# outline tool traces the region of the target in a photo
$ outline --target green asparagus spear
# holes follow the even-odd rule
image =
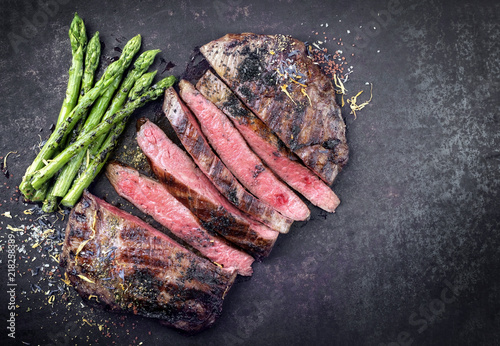
[[[99,32],[96,32],[89,42],[87,46],[87,51],[85,57],[85,64],[80,91],[79,99],[78,102],[80,102],[85,94],[94,86],[94,81],[97,68],[99,63],[101,52],[101,45],[99,39]],[[63,141],[65,147],[68,141],[74,141],[76,137],[80,131],[84,123],[86,118],[86,114],[85,113],[75,126],[71,134],[67,136],[64,142]]]
[[[19,187],[24,196],[28,199],[33,195],[35,189],[41,189],[41,184],[35,188],[31,183],[33,176],[52,156],[60,145],[65,136],[70,132],[78,121],[86,111],[101,94],[107,89],[117,76],[124,72],[123,61],[119,60],[109,65],[104,74],[96,84],[82,99],[73,110],[65,121],[60,124],[54,131],[45,144],[33,162]],[[140,35],[137,44],[140,45]]]
[[[91,162],[85,166],[85,168],[81,174],[75,179],[71,188],[61,202],[64,206],[73,207],[76,203],[85,189],[87,188],[99,173],[107,161],[110,155],[116,146],[119,138],[125,128],[127,120],[125,119],[112,128],[108,135],[101,135],[97,141],[100,144],[99,140],[104,140],[98,151],[94,154]],[[156,73],[156,71],[144,75],[138,80],[129,94],[130,95],[129,100],[125,106],[141,97],[151,84]]]
[[[62,105],[56,125],[56,126],[65,120],[77,103],[82,79],[83,73],[84,56],[87,45],[87,38],[85,26],[83,20],[75,13],[74,18],[70,26],[69,34],[72,51],[72,64],[69,70],[69,78],[65,98]]]
[[[66,93],[60,111],[56,124],[59,124],[65,120],[77,103],[83,72],[83,63],[87,42],[87,37],[84,23],[82,19],[75,13],[74,17],[70,26],[69,35],[72,52],[72,63],[68,73],[69,76]],[[26,199],[35,199],[42,202],[49,187],[47,185],[37,193],[29,197],[25,194]],[[26,169],[25,177],[30,175],[38,169],[34,163]]]
[[[146,73],[137,80],[133,88],[130,92],[128,97],[129,101],[133,101],[140,97],[141,95],[147,91],[147,90],[151,85],[155,76],[156,76],[157,72],[158,71],[151,71],[153,72]]]
[[[88,42],[85,56],[85,60],[78,101],[80,101],[83,97],[94,85],[95,73],[96,69],[97,69],[101,53],[101,45],[99,39],[99,32],[96,32],[89,42]],[[47,187],[48,191],[43,202],[42,210],[47,213],[54,212],[57,207],[58,199],[55,193],[57,190],[53,184],[50,184],[50,189],[48,186],[36,191],[36,192],[32,199],[33,202],[39,201],[42,195],[45,195]],[[86,117],[84,115],[73,131],[73,132],[78,134]],[[67,143],[74,135],[67,135],[63,143]],[[73,140],[77,137],[75,133]],[[60,179],[58,178],[56,182]]]
[[[44,167],[35,173],[31,182],[33,187],[36,189],[40,187],[47,181],[77,153],[81,150],[86,150],[90,143],[100,136],[106,133],[117,124],[121,122],[125,122],[135,109],[142,106],[146,103],[157,98],[163,94],[164,90],[172,85],[175,81],[175,77],[169,76],[153,86],[139,98],[129,103],[120,111],[116,113],[101,123],[91,131],[86,134],[65,149]]]
[[[137,79],[141,77],[147,70],[153,62],[155,57],[161,50],[151,50],[143,52],[134,63],[134,68],[127,75],[116,94],[110,106],[103,117],[103,121],[115,113],[120,110],[120,109],[126,101],[130,91]],[[89,146],[90,156],[92,157],[96,154],[105,138],[106,137],[102,136]]]
[[[79,138],[99,124],[116,90],[119,86],[122,78],[123,73],[117,77],[106,91],[98,99],[93,106],[77,138]],[[70,187],[73,180],[76,175],[85,156],[85,151],[81,151],[65,165],[58,177],[52,190],[53,195],[63,197]],[[133,57],[137,52],[139,47],[136,43],[136,38],[133,38],[124,46],[123,53],[120,58],[123,62],[125,69],[131,64]]]
[[[101,44],[99,38],[99,32],[96,32],[89,42],[87,46],[87,51],[85,57],[85,64],[80,91],[79,100],[80,102],[83,97],[94,85],[95,73],[97,69],[99,62],[101,54]]]
[[[56,210],[58,203],[58,197],[53,194],[54,186],[54,185],[48,182],[47,181],[44,185],[44,186],[48,186],[48,192],[44,200],[43,199],[42,209],[44,212],[49,213],[53,212]],[[36,190],[37,192],[42,190]]]
[[[50,187],[48,183],[47,183],[38,190],[35,190],[35,192],[31,198],[30,199],[31,202],[42,202],[47,198],[47,194],[49,190]]]

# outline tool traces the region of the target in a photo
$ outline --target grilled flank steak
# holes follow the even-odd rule
[[[276,240],[279,233],[272,230],[262,224],[251,219],[234,206],[223,196],[219,192],[209,180],[199,169],[188,155],[174,143],[166,135],[160,128],[150,121],[145,119],[140,119],[138,123],[137,140],[139,146],[148,159],[155,174],[171,194],[199,218],[205,228],[210,231],[215,232],[259,259],[268,256]]]
[[[315,205],[329,212],[334,212],[340,201],[333,191],[313,172],[302,164],[295,154],[293,154],[275,134],[239,100],[235,94],[218,78],[211,71],[207,71],[197,83],[197,89],[228,116],[251,148],[277,176]]]
[[[345,136],[345,125],[335,98],[335,92],[331,82],[307,56],[305,45],[296,39],[283,35],[258,35],[250,33],[228,34],[201,47],[200,50],[216,72],[226,83],[265,124],[310,168],[328,184],[332,183],[337,174],[346,163],[348,158],[348,148]]]
[[[179,83],[181,97],[199,121],[201,129],[219,157],[239,181],[253,194],[261,200],[267,203],[286,217],[299,221],[308,219],[310,211],[300,198],[271,172],[262,162],[260,158],[250,149],[244,139],[225,114],[220,111],[215,105],[208,100],[189,82],[182,79]]]
[[[256,220],[261,222],[270,228],[281,233],[287,233],[292,223],[291,219],[285,217],[267,204],[262,202],[247,191],[222,162],[213,151],[203,133],[195,117],[182,101],[176,92],[173,88],[168,88],[165,93],[165,98],[163,106],[163,110],[165,114],[180,140],[185,148],[203,172],[220,192],[224,196],[235,206]]]
[[[221,265],[225,268],[235,268],[240,275],[250,276],[252,272],[251,264],[255,261],[251,256],[232,246],[223,238],[207,231],[193,213],[170,194],[166,188],[160,183],[142,175],[134,169],[118,163],[108,163],[106,170],[106,175],[118,194],[132,203],[143,212],[151,216],[178,237],[200,252],[204,256],[212,261]]]
[[[165,235],[139,219],[109,204],[85,191],[81,200],[72,210],[68,221],[60,264],[64,268],[68,279],[80,295],[89,302],[116,312],[130,312],[143,316],[161,319],[162,323],[189,332],[199,331],[213,324],[216,318],[221,312],[224,297],[234,281],[237,272],[223,269],[189,251]]]

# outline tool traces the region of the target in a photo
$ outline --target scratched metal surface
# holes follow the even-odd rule
[[[0,216],[2,255],[0,303],[0,333],[3,345],[9,342],[32,344],[93,344],[260,345],[500,345],[500,130],[499,86],[500,64],[500,5],[494,1],[278,1],[271,3],[235,0],[203,1],[50,1],[3,1],[0,42],[1,97],[0,156],[16,150],[7,160],[10,177],[0,176],[1,214],[10,211],[12,218]],[[342,202],[336,213],[328,216],[313,206],[311,221],[295,224],[289,234],[280,237],[270,257],[254,265],[255,273],[250,279],[239,279],[225,300],[223,314],[212,328],[192,337],[161,326],[157,321],[129,315],[116,315],[79,304],[81,300],[72,290],[49,305],[44,292],[33,293],[30,285],[41,279],[28,270],[51,260],[25,242],[27,235],[7,230],[7,225],[19,227],[30,223],[23,211],[33,206],[22,203],[15,189],[36,153],[32,146],[49,135],[63,98],[70,59],[68,28],[75,10],[85,21],[89,34],[99,29],[106,57],[119,55],[114,49],[139,32],[143,37],[143,49],[162,48],[161,58],[153,66],[161,72],[169,61],[176,65],[166,74],[182,75],[194,48],[230,32],[285,33],[309,42],[320,39],[324,30],[331,40],[323,45],[331,51],[341,48],[354,71],[346,85],[351,95],[359,90],[368,91],[365,82],[373,82],[373,101],[355,119],[344,109],[351,152],[350,161],[333,185]],[[17,254],[15,312],[15,340],[8,336],[9,300],[7,281],[7,242],[10,234],[26,252]],[[106,179],[100,175],[90,191],[143,217],[113,192]],[[132,120],[114,157],[125,161],[134,159],[135,146]],[[167,127],[159,112],[159,101],[138,110],[135,117],[146,116]],[[62,231],[65,221],[58,220],[53,226]],[[344,46],[336,45],[340,37]]]

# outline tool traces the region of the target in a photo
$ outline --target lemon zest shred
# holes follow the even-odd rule
[[[63,209],[59,206],[58,207],[58,211],[56,212],[62,216],[62,219],[60,220],[64,221],[65,217],[65,213]],[[57,218],[58,220],[58,217]]]
[[[83,275],[79,274],[77,276],[83,280],[90,283],[95,283],[94,281]]]
[[[370,88],[370,99],[358,105],[357,102],[357,97],[361,95],[363,92],[363,90],[359,92],[354,96],[349,99],[346,101],[350,104],[351,112],[350,114],[354,114],[354,116],[355,120],[357,116],[356,111],[360,111],[361,110],[367,105],[371,102],[373,94],[372,95],[373,85],[374,84],[370,83],[371,87]]]
[[[42,146],[43,140],[40,134],[38,134],[39,140],[39,144],[38,142],[37,146],[39,150],[43,145]]]
[[[286,84],[285,84],[281,86],[281,90],[289,97],[292,102],[296,105],[296,102],[295,102],[290,94],[287,89],[288,85]]]
[[[8,152],[4,158],[3,167],[4,170],[8,169],[7,168],[7,159],[10,154],[17,154],[17,151],[11,151],[9,152]]]
[[[53,229],[49,229],[45,230],[42,234],[43,237],[45,237],[50,233],[52,233],[53,234],[55,230]]]
[[[343,83],[339,77],[338,78],[337,74],[334,74],[334,81],[335,85],[338,89],[335,90],[337,94],[341,94],[344,95],[346,94],[346,90]]]
[[[89,326],[93,326],[87,319],[83,318],[82,319],[83,322],[88,324]]]
[[[302,88],[301,90],[302,94],[306,96],[308,98],[310,106],[312,106],[312,103],[310,98],[308,94],[307,93],[305,88]]]
[[[126,285],[126,287],[123,283],[119,283],[123,291],[123,293],[126,293],[128,291],[129,285]]]
[[[81,242],[75,254],[75,264],[78,264],[78,256],[88,242],[94,239],[95,235],[95,226],[97,219],[97,211],[94,212],[94,217],[91,228],[92,232],[92,235],[87,239]]]
[[[297,81],[290,77],[290,80],[295,83],[300,85],[301,86],[305,88],[306,87],[307,87],[306,85]]]
[[[34,213],[33,209],[26,209],[28,210],[25,210],[22,212],[26,215],[32,215]]]
[[[280,72],[278,68],[276,68],[276,70],[277,74],[281,77],[286,76]]]
[[[68,276],[67,272],[63,273],[65,274],[65,278],[60,280],[64,282],[62,283],[64,283],[69,286],[71,286],[71,283],[68,277]]]
[[[25,230],[21,228],[17,228],[10,225],[9,226],[8,224],[6,228],[12,231],[17,232],[21,232]]]
[[[53,304],[55,300],[55,295],[51,295],[48,300],[49,305],[50,304]]]

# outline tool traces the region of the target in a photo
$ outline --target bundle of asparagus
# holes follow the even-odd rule
[[[141,36],[137,35],[126,44],[119,59],[108,66],[100,79],[94,85],[94,79],[101,54],[98,31],[88,42],[84,22],[76,13],[69,30],[72,53],[72,64],[69,71],[69,78],[66,93],[54,131],[48,139],[35,159],[27,169],[19,188],[27,200],[37,202],[43,201],[43,211],[52,212],[57,208],[60,197],[62,205],[70,207],[75,205],[83,192],[98,174],[116,145],[117,140],[124,129],[128,119],[135,110],[150,101],[156,99],[175,82],[175,77],[169,76],[150,86],[157,71],[146,73],[160,50],[148,50],[139,55],[124,78],[125,72],[131,64],[141,45]]]

